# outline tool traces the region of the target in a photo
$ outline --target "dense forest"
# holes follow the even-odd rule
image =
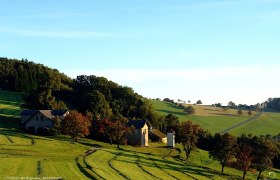
[[[130,119],[149,119],[149,122],[154,126],[159,128],[164,131],[170,126],[178,123],[178,119],[170,118],[172,116],[165,117],[159,116],[153,109],[151,102],[147,99],[136,93],[131,87],[122,86],[103,77],[81,75],[74,79],[69,78],[64,74],[59,72],[58,70],[49,68],[41,64],[37,64],[26,60],[18,60],[14,59],[0,58],[0,88],[15,91],[24,92],[25,94],[23,108],[26,109],[75,109],[84,114],[89,113],[93,114],[93,119],[103,119],[110,116],[121,116]]]

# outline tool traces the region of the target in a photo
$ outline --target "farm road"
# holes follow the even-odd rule
[[[223,131],[220,132],[220,134],[224,134],[234,129],[243,125],[252,121],[256,120],[262,115],[263,111],[260,112],[255,116],[248,119],[240,123],[234,125],[228,128],[223,130]]]

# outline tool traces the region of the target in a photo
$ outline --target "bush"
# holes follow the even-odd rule
[[[195,114],[195,109],[191,106],[186,107],[184,109],[184,113],[185,111],[187,115]]]

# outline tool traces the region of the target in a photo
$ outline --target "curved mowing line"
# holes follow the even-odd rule
[[[124,178],[127,179],[131,179],[129,178],[124,174],[117,169],[112,165],[112,160],[116,160],[116,159],[120,154],[121,156],[121,153],[117,153],[113,158],[108,161],[109,166],[113,169],[120,175]]]
[[[12,143],[14,143],[14,141],[7,135],[4,136]]]
[[[76,157],[75,161],[76,159],[76,163],[78,167],[78,168],[82,174],[84,174],[87,178],[96,180],[96,178],[92,176],[89,172],[86,171],[87,168],[83,167],[80,163],[78,159],[80,157]]]
[[[106,179],[104,178],[98,174],[98,173],[94,171],[94,168],[87,163],[85,158],[90,155],[94,153],[95,152],[97,151],[95,150],[90,150],[90,152],[87,151],[85,156],[83,157],[83,161],[86,166],[87,170],[88,169],[101,179]]]
[[[76,158],[76,163],[80,171],[86,176],[91,179],[91,178],[96,179],[96,177],[93,177],[92,174],[91,175],[88,171],[92,172],[95,175],[99,178],[101,179],[105,179],[104,178],[94,171],[93,172],[93,167],[92,167],[86,162],[85,158],[90,155],[94,153],[95,152],[97,151],[93,149],[91,149],[84,153],[84,155],[80,156]],[[85,166],[85,167],[82,166],[78,159],[79,159],[79,157],[84,158],[82,159]]]
[[[183,171],[181,171],[174,167],[169,165],[170,164],[164,164],[175,171],[179,172],[195,180],[199,180],[198,179],[188,174]],[[165,159],[166,159],[168,156],[169,158],[172,152],[172,149],[169,149],[169,151],[167,155],[162,158]]]
[[[167,174],[175,179],[179,180],[177,177],[171,174],[161,167],[149,157],[149,158],[157,168],[158,168]],[[165,157],[163,159],[167,157],[165,155]],[[149,156],[150,156],[150,155],[149,154]]]
[[[162,180],[162,178],[160,178],[151,173],[143,168],[143,166],[141,166],[139,162],[140,162],[140,160],[139,156],[135,153],[135,154],[137,157],[137,161],[135,161],[138,167],[143,171],[153,177],[157,179],[161,179]]]
[[[177,177],[171,174],[167,171],[161,167],[156,163],[154,163],[156,167],[160,169],[167,174],[177,180],[179,180]]]
[[[188,174],[183,171],[181,171],[174,167],[169,165],[170,164],[164,164],[174,170],[179,172],[195,180],[199,180],[198,179]]]
[[[169,158],[172,152],[172,149],[169,149],[169,153],[168,151],[167,155],[164,156],[163,159],[166,159],[168,156]]]

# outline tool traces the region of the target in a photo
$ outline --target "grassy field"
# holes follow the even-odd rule
[[[245,132],[248,134],[259,135],[264,135],[268,134],[273,135],[278,135],[280,132],[280,113],[265,112],[256,120],[254,121],[244,125],[244,126],[237,128],[230,132],[231,133],[237,135],[239,135]]]
[[[221,108],[209,106],[196,105],[192,105],[195,109],[195,115],[186,115],[183,110],[169,103],[160,101],[153,100],[153,105],[155,109],[158,113],[162,115],[166,115],[172,113],[177,116],[178,116],[180,121],[185,121],[190,120],[208,130],[213,133],[220,132],[223,130],[248,119],[247,111],[243,111],[243,116],[237,116],[237,110],[231,109],[225,111]],[[240,135],[243,133],[247,134],[260,135],[264,135],[268,134],[272,135],[276,135],[280,133],[280,113],[275,113],[265,112],[257,119],[251,122],[247,123],[242,126],[232,130],[229,132],[235,135]],[[255,113],[253,111],[253,116]]]
[[[5,91],[0,90],[0,128],[4,128],[4,127],[8,128],[17,127],[18,123],[17,124],[19,116],[21,109],[20,111],[20,106],[22,103],[22,93],[13,92]]]
[[[153,100],[153,105],[155,109],[159,114],[164,115],[166,116],[167,114],[172,113],[178,117],[180,121],[185,121],[190,120],[213,133],[219,132],[229,127],[246,120],[248,119],[247,112],[243,112],[243,116],[237,116],[237,110],[230,109],[226,111],[225,112],[222,108],[212,107],[210,106],[192,105],[195,109],[195,115],[186,115],[183,111],[183,110],[179,108],[172,104],[165,102]]]
[[[75,180],[78,179],[84,180],[89,179],[197,179],[202,180],[215,179],[219,180],[228,179],[241,179],[241,172],[232,168],[226,168],[224,173],[220,173],[220,167],[218,162],[209,158],[208,152],[200,150],[195,151],[191,155],[190,160],[186,161],[184,153],[179,144],[175,149],[166,148],[164,144],[156,143],[150,143],[150,147],[143,147],[121,146],[123,148],[118,150],[115,145],[111,146],[109,144],[95,141],[88,139],[80,139],[78,143],[73,144],[68,136],[50,137],[43,137],[27,134],[20,131],[17,127],[17,120],[20,110],[19,106],[22,102],[20,93],[11,93],[4,91],[0,91],[1,106],[3,110],[0,117],[0,179],[9,178],[17,178],[36,177],[40,179],[46,178]],[[256,179],[256,172],[250,172],[247,179]],[[280,177],[280,171],[272,170],[276,172],[278,177]],[[264,173],[268,178],[268,172]],[[211,118],[216,116],[208,116]]]
[[[150,147],[142,147],[122,146],[121,150],[116,149],[115,145],[111,146],[107,144],[87,139],[81,139],[79,143],[72,144],[68,137],[50,138],[28,135],[17,131],[7,130],[2,130],[0,137],[0,162],[0,178],[11,177],[39,177],[43,179],[45,177],[53,177],[65,179],[159,179],[240,179],[241,172],[231,168],[226,168],[224,174],[220,173],[220,167],[217,161],[212,160],[208,156],[208,152],[200,150],[195,151],[191,156],[189,161],[185,161],[185,157],[183,152],[179,145],[177,149],[167,149],[163,144],[155,143],[150,144]],[[248,179],[256,179],[256,173],[251,171],[248,175]],[[280,177],[280,173],[275,171],[278,177]],[[268,171],[264,174],[268,175]]]

